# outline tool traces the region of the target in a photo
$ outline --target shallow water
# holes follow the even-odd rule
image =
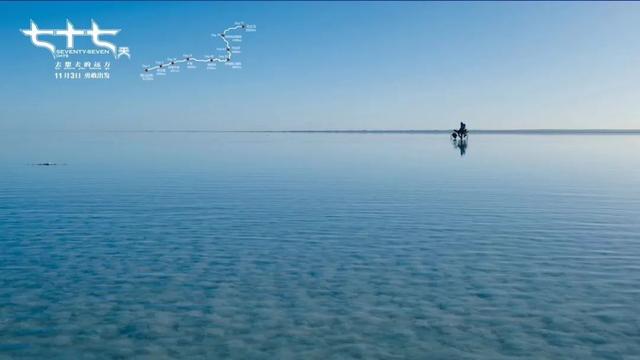
[[[0,358],[215,358],[440,358],[444,359],[555,358],[632,358],[640,355],[640,135],[472,135],[464,156],[441,134],[49,133],[0,133]],[[60,166],[31,166],[43,162],[55,162]]]

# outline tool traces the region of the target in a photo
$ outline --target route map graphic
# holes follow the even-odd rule
[[[142,80],[153,80],[157,76],[164,76],[168,73],[176,73],[180,72],[182,63],[188,69],[195,69],[198,63],[205,63],[207,70],[216,70],[218,62],[235,69],[242,69],[242,63],[238,61],[233,61],[234,55],[239,55],[241,52],[242,33],[256,31],[256,26],[247,24],[243,22],[236,22],[233,26],[226,28],[223,32],[212,34],[212,36],[221,39],[224,47],[216,49],[219,52],[223,52],[223,55],[206,55],[201,58],[195,57],[191,54],[185,54],[179,58],[169,58],[165,61],[156,61],[155,65],[143,65],[143,71],[141,75]]]

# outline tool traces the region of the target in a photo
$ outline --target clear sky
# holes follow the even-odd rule
[[[5,3],[0,3],[0,40],[4,54],[0,70],[0,130],[129,130],[156,129],[255,130],[306,129],[447,129],[464,120],[475,129],[568,128],[640,128],[640,3],[319,3],[213,3],[201,2],[79,3]],[[110,81],[63,81],[53,79],[53,59],[46,49],[36,48],[18,30],[28,27],[31,18],[42,28],[64,28],[67,18],[78,28],[88,28],[93,18],[104,28],[122,28],[114,43],[131,48],[132,59],[115,62]],[[192,70],[148,82],[139,79],[141,65],[184,53],[209,54],[219,44],[210,36],[236,21],[256,24],[259,31],[243,35],[242,69]]]

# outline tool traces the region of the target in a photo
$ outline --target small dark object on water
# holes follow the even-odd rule
[[[50,162],[44,162],[42,163],[36,163],[32,165],[37,166],[57,166],[64,165],[66,164],[61,164]]]

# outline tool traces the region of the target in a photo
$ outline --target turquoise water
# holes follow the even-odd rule
[[[0,358],[165,358],[306,359],[347,358],[482,359],[521,358],[632,359],[640,354],[640,135],[472,135],[464,156],[441,134],[43,133],[0,133]],[[31,166],[41,162],[56,162],[59,166]]]

